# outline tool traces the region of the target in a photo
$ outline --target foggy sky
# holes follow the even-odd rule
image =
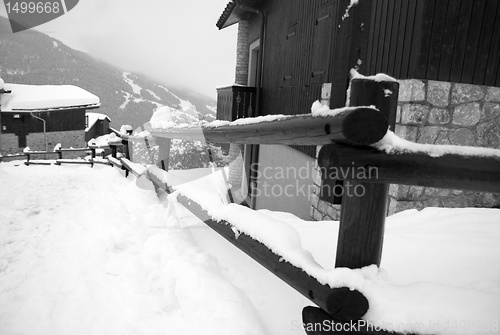
[[[60,40],[71,47],[85,52],[99,59],[128,71],[142,73],[161,83],[185,86],[215,98],[215,88],[230,85],[234,82],[234,72],[236,53],[236,25],[219,31],[215,24],[229,0],[80,0],[77,6],[66,14],[35,29]],[[5,16],[5,7],[0,3],[0,14]]]

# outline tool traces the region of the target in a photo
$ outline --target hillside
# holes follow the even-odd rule
[[[159,83],[153,82],[143,75],[126,72],[112,66],[96,60],[84,53],[70,48],[57,40],[34,30],[29,30],[13,34],[11,30],[7,19],[0,17],[0,78],[9,83],[41,85],[46,84],[56,85],[60,84],[77,85],[100,97],[102,106],[98,111],[106,114],[111,118],[113,127],[118,127],[123,124],[130,124],[135,128],[148,121],[155,110],[163,105],[182,110],[189,114],[208,121],[214,120],[215,103],[213,99],[185,89],[171,88]]]

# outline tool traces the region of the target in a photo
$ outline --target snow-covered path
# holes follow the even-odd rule
[[[265,332],[257,312],[247,297],[224,277],[216,259],[198,248],[190,232],[170,226],[163,207],[152,190],[138,188],[135,182],[125,179],[119,171],[106,167],[27,167],[23,166],[3,168],[3,163],[0,167],[0,282],[0,334],[9,334],[261,334]]]
[[[158,198],[149,182],[125,177],[118,169],[102,166],[16,166],[12,163],[0,163],[0,335],[67,334],[263,334],[296,335],[304,334],[300,310],[311,303],[204,225],[197,224],[181,229],[178,221],[169,217],[164,197]],[[372,300],[382,304],[372,305],[366,317],[392,329],[438,334],[499,334],[500,294],[500,210],[475,208],[461,209],[428,208],[421,211],[412,210],[396,214],[387,219],[382,264],[384,278],[365,290]],[[285,213],[261,211],[262,214],[288,224],[300,235],[301,244],[324,269],[333,269],[338,222],[307,222]]]

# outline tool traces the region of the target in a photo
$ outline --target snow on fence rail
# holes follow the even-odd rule
[[[200,128],[178,127],[163,129],[154,129],[149,132],[156,138],[198,140],[217,143],[258,144],[315,145],[329,144],[333,142],[366,145],[375,143],[382,139],[388,129],[388,121],[379,111],[372,107],[341,108],[332,112],[316,115],[306,114],[302,115],[248,118],[231,122],[223,123],[219,126],[210,126]]]
[[[483,150],[479,148],[461,149],[454,147],[402,145],[395,141],[387,127],[394,128],[398,91],[398,83],[390,81],[376,81],[365,79],[354,79],[351,83],[350,106],[375,106],[375,108],[353,107],[316,116],[304,115],[249,120],[194,129],[182,127],[165,129],[154,129],[150,131],[159,145],[162,168],[167,171],[170,140],[175,138],[211,141],[221,143],[264,144],[325,144],[320,151],[318,162],[326,178],[330,169],[353,168],[378,168],[376,178],[358,178],[354,175],[344,178],[355,185],[362,185],[366,191],[363,196],[343,196],[335,268],[357,269],[380,265],[382,251],[389,183],[496,192],[500,192],[500,150]],[[286,257],[250,234],[240,231],[231,219],[217,217],[199,200],[202,192],[175,193],[177,200],[218,233],[320,307],[321,309],[308,307],[303,310],[303,323],[320,323],[324,321],[346,323],[360,321],[370,307],[370,300],[362,294],[362,285],[350,285],[334,279],[334,284],[298,263],[294,264]],[[144,173],[157,187],[172,192],[167,173],[154,166]],[[364,328],[358,328],[352,332],[389,334],[383,330],[372,331],[366,323]],[[124,135],[124,145],[135,139]],[[309,334],[321,334],[316,332],[305,330]]]

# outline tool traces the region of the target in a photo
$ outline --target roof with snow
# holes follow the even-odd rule
[[[100,105],[100,99],[95,95],[79,87],[71,85],[32,85],[10,84],[6,83],[4,89],[12,92],[0,95],[0,101],[1,111],[6,112],[12,111],[23,112],[46,110],[70,109],[77,108],[98,108]]]
[[[107,115],[100,113],[90,112],[86,112],[85,114],[87,118],[87,126],[85,130],[86,131],[87,131],[94,126],[95,123],[100,120],[104,120],[107,119],[110,123],[111,121],[111,120]]]

